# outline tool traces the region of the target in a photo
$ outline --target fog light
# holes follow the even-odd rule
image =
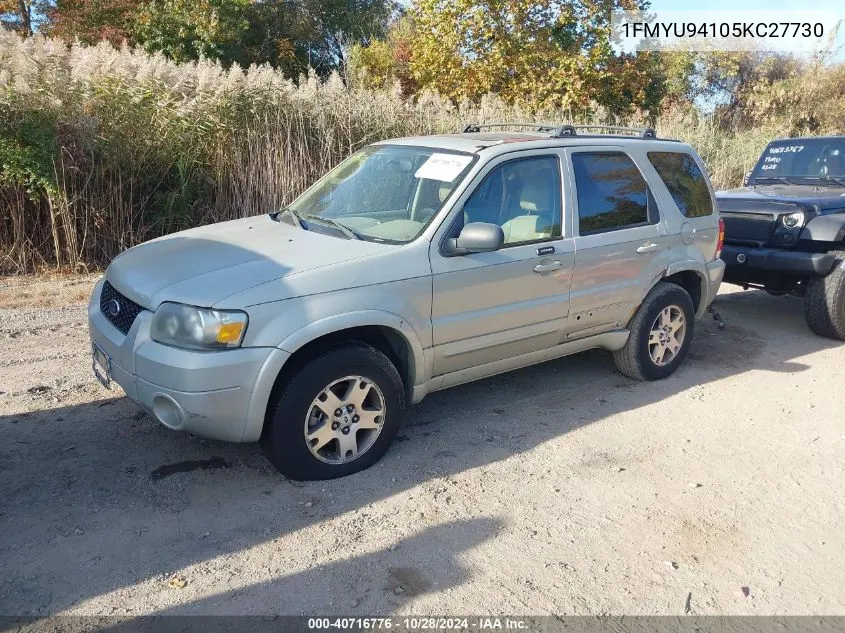
[[[152,408],[155,416],[158,421],[169,428],[178,430],[182,426],[184,419],[184,414],[180,406],[170,397],[163,394],[156,394],[153,399]]]

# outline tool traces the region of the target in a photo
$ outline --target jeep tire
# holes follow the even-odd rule
[[[845,251],[837,251],[833,253],[836,258],[833,268],[825,277],[813,279],[808,283],[804,301],[805,319],[810,329],[817,335],[845,342]]]
[[[693,337],[695,312],[692,300],[687,291],[680,286],[669,282],[659,282],[648,293],[629,324],[630,335],[625,346],[613,354],[617,369],[623,374],[636,380],[655,380],[665,378],[674,372],[683,361],[689,349]],[[675,339],[681,333],[681,342]]]
[[[322,480],[345,476],[366,469],[382,457],[397,434],[405,404],[405,391],[399,372],[387,356],[375,348],[362,343],[351,343],[324,350],[295,373],[270,405],[261,444],[269,460],[286,477],[296,480]]]

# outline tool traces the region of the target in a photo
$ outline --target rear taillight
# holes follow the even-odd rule
[[[715,257],[717,260],[721,255],[725,238],[725,226],[723,218],[719,217],[719,222],[717,247]]]

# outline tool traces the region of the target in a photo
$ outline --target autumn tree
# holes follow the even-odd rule
[[[835,106],[845,100],[845,64],[822,56],[804,57],[777,53],[744,51],[740,52],[721,52],[702,54],[697,58],[696,73],[700,78],[698,82],[703,87],[702,98],[712,102],[717,120],[726,128],[752,128],[777,120],[788,124],[791,134],[814,133],[821,129],[841,129],[845,122],[841,108]]]
[[[408,96],[418,91],[419,85],[414,77],[411,69],[412,51],[412,43],[415,36],[413,23],[406,15],[392,23],[385,38],[373,40],[367,45],[356,43],[351,49],[349,55],[349,76],[354,82],[364,87],[373,89],[389,87],[398,82],[403,95]]]
[[[411,12],[416,25],[411,64],[415,77],[423,87],[429,87],[452,99],[476,99],[488,92],[497,92],[508,102],[537,107],[585,108],[592,102],[599,102],[614,113],[624,113],[637,108],[653,110],[659,105],[661,88],[660,74],[654,72],[659,58],[649,54],[617,55],[612,48],[610,22],[611,12],[618,9],[633,10],[646,8],[647,1],[632,0],[419,0]]]
[[[133,45],[140,44],[150,52],[160,52],[177,61],[184,61],[201,57],[224,57],[232,53],[231,49],[247,26],[245,13],[252,0],[56,0],[47,13],[48,20],[44,30],[51,35],[69,40],[76,39],[89,45],[105,39],[116,45],[126,42]]]
[[[46,13],[48,20],[44,28],[50,35],[68,40],[77,39],[86,44],[93,44],[103,40],[107,40],[117,46],[124,42],[135,43],[135,25],[143,3],[132,0],[57,0]]]

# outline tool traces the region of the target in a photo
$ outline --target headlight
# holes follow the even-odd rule
[[[786,215],[782,216],[782,222],[784,226],[791,229],[796,227],[803,223],[804,217],[803,212],[799,211]]]
[[[235,348],[240,346],[248,323],[248,317],[246,313],[238,311],[225,311],[208,309],[167,302],[160,305],[154,314],[151,326],[151,338],[157,342],[178,347],[201,350]]]

